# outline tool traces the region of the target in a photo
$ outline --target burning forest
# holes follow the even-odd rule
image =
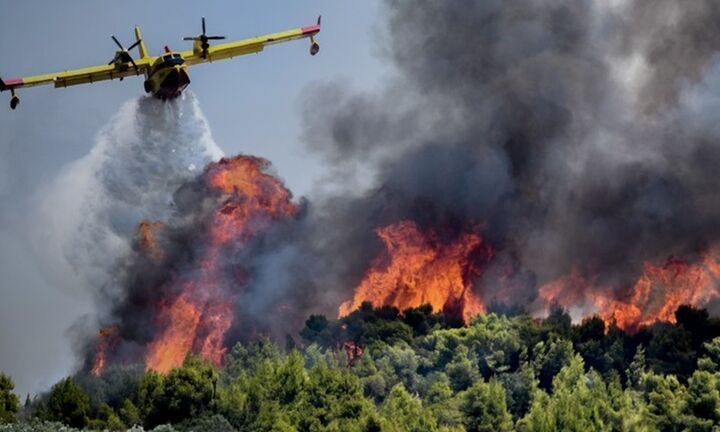
[[[133,176],[103,176],[103,190],[114,204],[117,192],[136,192],[152,182],[152,191],[107,209],[81,236],[111,224],[109,239],[124,245],[94,277],[100,325],[82,337],[80,380],[86,390],[137,368],[137,395],[127,400],[144,408],[136,418],[147,427],[190,420],[194,414],[175,412],[173,382],[185,373],[203,376],[201,413],[221,413],[237,430],[266,430],[270,423],[291,430],[380,430],[400,418],[421,422],[408,430],[541,430],[531,425],[552,424],[549,430],[630,430],[639,425],[653,425],[649,430],[707,430],[720,424],[720,338],[720,176],[720,131],[714,118],[720,104],[719,8],[710,0],[696,0],[686,9],[671,1],[502,1],[448,2],[385,0],[382,56],[392,72],[378,89],[362,90],[340,81],[311,84],[303,96],[303,140],[311,154],[326,163],[328,176],[307,197],[295,198],[266,159],[246,155],[218,158],[201,116],[169,115],[165,125],[195,123],[172,139],[188,143],[181,169],[167,169],[162,180],[131,151]],[[148,119],[160,116],[150,102],[141,102],[132,122],[142,140],[158,138]],[[168,144],[146,142],[158,162],[176,150]],[[477,403],[499,416],[478,428]],[[708,393],[714,398],[709,412],[693,395]],[[129,411],[120,398],[107,403],[116,413]],[[563,418],[564,407],[594,406]],[[339,387],[344,393],[329,403],[324,397]],[[109,131],[107,142],[122,142],[124,135]],[[102,168],[123,162],[109,154]],[[672,393],[674,402],[658,404]]]
[[[714,99],[702,96],[717,70],[711,50],[698,46],[693,61],[678,62],[686,53],[671,50],[667,57],[650,55],[698,26],[689,12],[667,23],[639,3],[615,7],[595,3],[526,5],[524,14],[497,2],[469,4],[462,14],[451,4],[387,2],[389,39],[385,54],[398,76],[382,93],[359,93],[338,83],[318,84],[307,94],[308,110],[303,137],[310,149],[337,169],[332,191],[296,201],[264,160],[243,155],[211,163],[199,176],[182,181],[171,197],[175,208],[163,218],[141,222],[134,233],[134,246],[113,273],[120,300],[102,320],[106,325],[89,345],[87,367],[97,373],[107,364],[143,363],[150,370],[165,372],[180,365],[189,352],[218,365],[235,342],[296,334],[308,314],[346,317],[365,302],[404,310],[428,304],[457,322],[469,323],[474,315],[516,309],[543,317],[554,304],[566,308],[576,322],[595,316],[630,333],[659,321],[673,322],[676,309],[683,304],[715,311],[719,290],[717,179],[712,168],[719,159],[715,128],[707,121]],[[358,190],[352,172],[374,172],[369,189]],[[627,26],[621,16],[638,16],[638,26]],[[657,36],[643,38],[642,26]],[[669,2],[652,10],[672,9]]]
[[[165,373],[181,365],[188,354],[194,353],[219,367],[227,350],[225,342],[226,333],[235,325],[252,335],[261,330],[236,318],[235,311],[241,305],[249,269],[244,268],[240,256],[246,247],[274,225],[293,218],[299,208],[291,202],[291,194],[278,179],[263,172],[268,163],[260,158],[238,156],[210,164],[199,177],[179,190],[175,198],[178,208],[177,219],[167,223],[160,221],[146,221],[139,225],[132,259],[127,265],[127,300],[114,312],[119,321],[100,330],[95,349],[92,372],[99,375],[107,362],[135,363],[142,357],[148,369]]]
[[[193,354],[220,367],[230,347],[236,342],[277,334],[270,320],[265,320],[247,305],[247,298],[263,295],[262,286],[253,281],[258,272],[257,257],[271,252],[278,242],[287,241],[285,235],[305,222],[302,207],[308,204],[296,204],[281,181],[266,172],[269,162],[255,157],[239,156],[210,163],[201,175],[181,187],[175,194],[176,214],[167,221],[145,221],[138,225],[132,257],[125,264],[122,284],[128,288],[126,299],[114,310],[107,327],[101,329],[93,345],[91,372],[98,376],[107,365],[143,363],[148,370],[165,373],[182,365],[188,354]],[[364,272],[336,313],[343,318],[368,302],[378,307],[390,306],[403,310],[429,305],[452,322],[469,323],[472,317],[503,306],[522,306],[527,311],[545,315],[552,305],[560,305],[583,318],[597,315],[607,324],[632,333],[657,321],[675,322],[675,311],[681,306],[707,307],[718,295],[717,282],[720,265],[711,252],[698,254],[694,262],[670,258],[663,263],[644,262],[639,274],[621,297],[617,287],[602,285],[597,275],[586,276],[575,270],[538,286],[529,301],[512,297],[519,290],[527,290],[527,286],[517,286],[518,270],[499,261],[503,250],[484,238],[492,228],[469,221],[425,221],[425,227],[408,218],[396,223],[376,228],[373,233],[382,245],[364,267]],[[301,314],[291,302],[268,305],[267,313],[279,316]]]

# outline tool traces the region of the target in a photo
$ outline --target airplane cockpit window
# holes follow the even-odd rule
[[[185,60],[183,59],[181,54],[168,54],[161,57],[161,63],[158,67],[163,68],[177,66],[184,64]]]

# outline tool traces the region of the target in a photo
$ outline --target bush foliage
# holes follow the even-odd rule
[[[217,368],[190,355],[182,366],[163,376],[136,366],[110,367],[97,377],[81,373],[58,382],[48,393],[35,398],[21,412],[11,379],[0,373],[0,432],[77,430],[190,431],[376,431],[401,432],[558,431],[715,431],[720,427],[720,323],[703,311],[683,306],[676,312],[676,323],[658,323],[629,334],[594,317],[573,326],[566,311],[555,308],[545,321],[523,315],[507,316],[492,314],[475,317],[469,325],[461,327],[424,306],[403,311],[366,305],[340,321],[311,315],[296,342],[279,345],[266,339],[234,347],[228,354],[223,368]]]

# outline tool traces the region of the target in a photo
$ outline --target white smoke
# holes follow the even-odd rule
[[[109,288],[110,274],[115,262],[128,252],[139,223],[144,220],[165,220],[173,210],[172,193],[184,182],[198,174],[208,162],[219,159],[223,153],[212,138],[209,126],[194,95],[187,93],[181,98],[168,104],[147,96],[127,102],[98,135],[94,146],[88,155],[68,165],[50,185],[39,193],[36,199],[36,217],[31,242],[52,284],[81,295],[96,294]]]

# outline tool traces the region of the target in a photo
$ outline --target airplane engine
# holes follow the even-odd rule
[[[11,109],[15,110],[19,104],[20,103],[20,99],[18,96],[14,95],[13,95],[10,101],[10,105]]]
[[[310,48],[310,53],[313,57],[314,56],[320,51],[320,47],[319,43],[315,42],[312,42]]]

